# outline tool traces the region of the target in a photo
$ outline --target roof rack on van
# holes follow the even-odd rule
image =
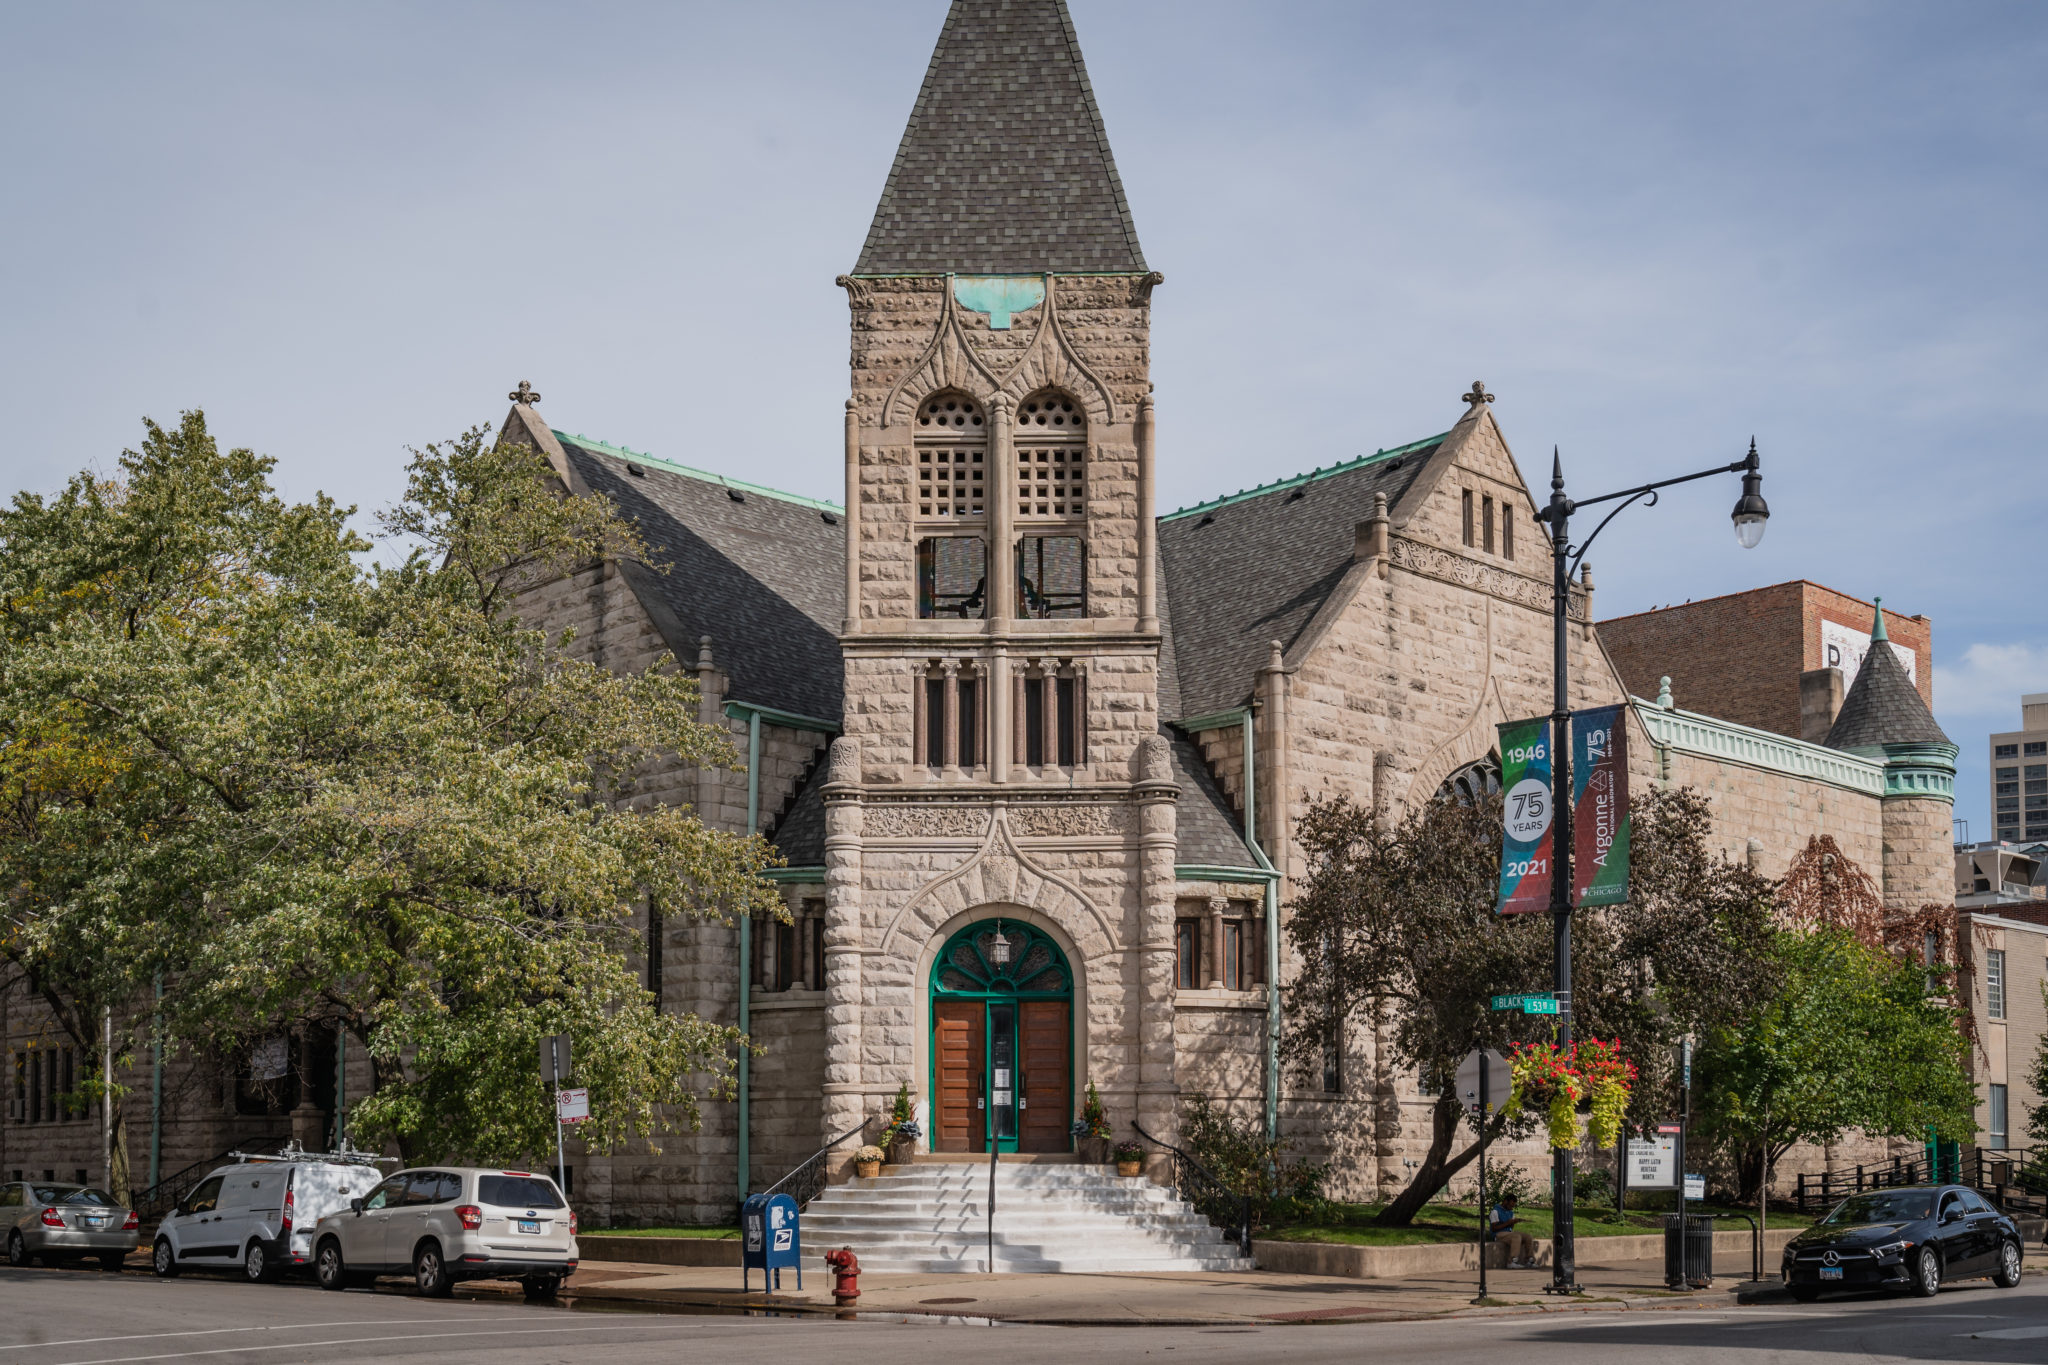
[[[245,1153],[237,1151],[230,1154],[235,1160],[245,1163],[267,1163],[305,1161],[321,1161],[372,1166],[386,1163],[399,1165],[399,1158],[384,1156],[355,1149],[345,1143],[339,1152],[310,1152],[305,1150],[294,1140],[276,1153]]]

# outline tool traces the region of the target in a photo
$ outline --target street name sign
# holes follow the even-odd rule
[[[1525,993],[1513,995],[1495,995],[1491,997],[1491,1009],[1496,1012],[1519,1010],[1526,1014],[1536,1014],[1553,1015],[1559,1013],[1559,1005],[1554,995]]]

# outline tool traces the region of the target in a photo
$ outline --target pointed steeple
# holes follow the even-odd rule
[[[1887,640],[1880,598],[1869,648],[1825,742],[1829,748],[1860,750],[1899,744],[1950,744]]]
[[[1097,272],[1144,274],[1147,270],[1064,0],[953,0],[854,274]]]
[[[1888,640],[1881,604],[1881,597],[1874,597],[1873,601],[1874,617],[1874,622],[1871,633],[1872,643],[1884,642]]]

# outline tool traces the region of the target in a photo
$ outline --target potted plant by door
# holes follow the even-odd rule
[[[860,1147],[854,1154],[855,1169],[857,1177],[865,1179],[878,1177],[884,1158],[884,1153],[880,1147],[871,1144]]]
[[[1070,1130],[1075,1141],[1077,1158],[1083,1163],[1104,1164],[1110,1160],[1110,1144],[1111,1130],[1106,1111],[1093,1082],[1089,1082],[1081,1115]]]
[[[1117,1175],[1124,1177],[1135,1177],[1142,1173],[1144,1157],[1144,1151],[1141,1145],[1134,1140],[1127,1140],[1116,1145],[1115,1156]]]
[[[914,1101],[905,1083],[900,1086],[879,1144],[886,1153],[886,1160],[891,1164],[907,1164],[914,1155],[917,1140],[921,1137],[921,1129],[914,1119]]]

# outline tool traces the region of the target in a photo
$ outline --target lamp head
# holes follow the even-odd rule
[[[1743,475],[1742,493],[1732,512],[1731,517],[1738,542],[1745,549],[1755,548],[1763,536],[1769,515],[1768,506],[1760,491],[1761,481],[1760,464],[1755,442],[1752,437]]]
[[[999,967],[1007,965],[1011,955],[1011,943],[1003,934],[1000,921],[998,921],[994,936],[989,945],[989,958],[992,965]]]

